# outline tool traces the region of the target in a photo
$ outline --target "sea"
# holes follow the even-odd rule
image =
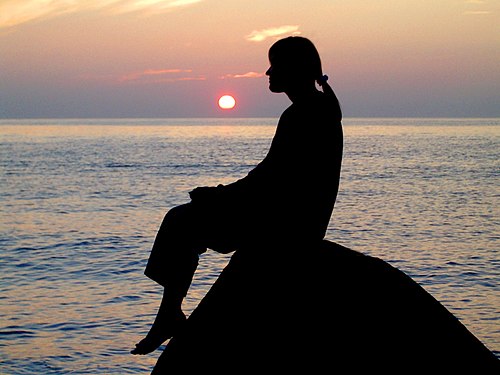
[[[149,374],[161,351],[144,356],[134,356],[128,353],[147,332],[155,316],[162,292],[161,288],[142,274],[158,227],[168,209],[189,201],[188,192],[196,187],[229,183],[243,177],[265,157],[276,128],[277,118],[208,118],[202,119],[52,119],[0,120],[0,374]],[[500,358],[500,118],[463,119],[435,118],[347,118],[343,121],[345,140],[343,165],[339,193],[326,238],[368,255],[380,258],[408,274],[438,300]],[[193,311],[231,257],[208,251],[203,256],[183,308],[188,314]]]

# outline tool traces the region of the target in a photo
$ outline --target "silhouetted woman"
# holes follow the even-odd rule
[[[285,93],[293,103],[281,115],[268,155],[247,176],[229,185],[213,187],[199,187],[190,192],[191,202],[171,209],[166,215],[159,230],[145,271],[146,275],[164,287],[163,298],[156,318],[147,336],[135,346],[132,354],[148,354],[177,332],[186,319],[181,307],[198,264],[199,255],[209,248],[222,253],[234,251],[258,251],[263,248],[272,249],[274,244],[284,249],[318,242],[324,238],[337,195],[340,175],[343,139],[341,123],[341,110],[336,96],[323,75],[319,54],[311,41],[302,37],[289,37],[276,42],[269,50],[270,67],[266,73],[269,77],[269,89],[275,93]],[[322,87],[322,92],[317,90],[316,83]]]

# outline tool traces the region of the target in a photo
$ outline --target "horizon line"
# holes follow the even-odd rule
[[[73,117],[0,117],[0,121],[4,121],[15,120],[19,121],[26,120],[142,120],[191,119],[254,119],[271,119],[278,118],[281,116],[200,116],[185,117],[177,116],[154,116],[150,117],[138,116],[107,116],[95,117],[83,116],[81,117],[75,116]],[[500,119],[500,115],[496,116],[393,116],[389,115],[383,116],[363,116],[343,116],[343,120],[348,119]]]

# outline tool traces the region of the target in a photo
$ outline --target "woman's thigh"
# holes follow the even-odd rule
[[[200,253],[204,251],[203,249],[209,248],[215,251],[223,253],[228,253],[234,251],[242,241],[237,225],[239,221],[231,211],[221,206],[217,206],[197,205],[192,203],[188,203],[173,208],[166,214],[162,228],[163,231],[168,232],[167,236],[177,243],[180,242],[190,247],[200,248]]]

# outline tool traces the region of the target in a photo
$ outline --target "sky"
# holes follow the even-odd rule
[[[277,117],[289,104],[286,95],[269,93],[266,72],[268,65],[267,51],[276,40],[291,35],[300,35],[312,39],[320,53],[324,70],[340,100],[345,117],[500,117],[500,0],[156,0],[0,0],[0,118],[247,117]],[[217,105],[218,98],[225,94],[234,95],[237,105],[231,110],[222,110]]]

